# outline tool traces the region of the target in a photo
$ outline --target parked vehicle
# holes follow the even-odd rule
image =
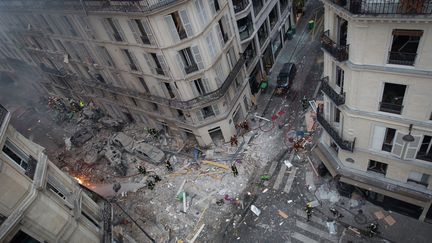
[[[165,159],[165,154],[163,151],[156,147],[147,143],[141,142],[143,143],[138,143],[134,148],[134,153],[140,158],[156,164],[162,163]]]
[[[280,95],[286,94],[291,86],[294,80],[296,73],[297,69],[295,64],[290,62],[291,63],[285,63],[282,68],[277,78],[277,84],[275,92],[275,94]]]
[[[133,152],[134,143],[134,139],[133,139],[124,133],[122,132],[118,132],[110,139],[110,143],[115,146],[119,147],[122,150],[124,150],[131,153]]]

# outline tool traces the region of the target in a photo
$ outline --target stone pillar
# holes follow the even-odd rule
[[[432,200],[430,201],[427,203],[426,203],[424,208],[423,209],[422,213],[419,218],[420,221],[424,221],[426,216],[426,215],[430,209],[431,208]]]

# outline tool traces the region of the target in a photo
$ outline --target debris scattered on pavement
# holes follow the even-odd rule
[[[282,217],[286,219],[287,217],[288,219],[288,215],[284,212],[280,210],[278,210],[278,214]]]
[[[251,205],[251,207],[250,208],[253,213],[257,216],[259,216],[261,214],[261,210],[256,207],[255,205]]]

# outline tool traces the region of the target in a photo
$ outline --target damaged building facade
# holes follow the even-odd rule
[[[342,191],[350,191],[347,184],[354,186],[361,191],[364,197],[388,209],[409,215],[422,220],[432,220],[432,99],[430,91],[432,90],[432,27],[431,23],[432,7],[430,1],[340,1],[322,0],[325,7],[325,31],[321,40],[324,57],[324,71],[321,89],[324,95],[324,105],[317,114],[317,120],[325,130],[316,151],[333,176],[340,179]]]
[[[9,123],[11,115],[4,107],[0,105],[0,146],[2,150],[0,156],[0,242],[110,242],[111,236],[111,227],[110,223],[111,213],[111,207],[109,203],[103,201],[97,203],[83,191],[75,179],[64,173],[51,162],[43,152],[44,148],[27,139],[15,130]]]
[[[23,54],[22,60],[39,68],[46,78],[42,85],[50,94],[95,102],[112,116],[130,122],[141,122],[186,138],[195,138],[200,145],[208,145],[222,139],[226,142],[236,133],[235,125],[242,121],[251,106],[251,87],[257,94],[259,83],[271,69],[275,60],[294,25],[292,19],[292,0],[180,0],[113,1],[103,0],[64,0],[60,1],[32,0],[0,1],[0,18],[2,35],[15,45],[12,49],[19,49]],[[9,53],[11,48],[5,47],[1,52]]]

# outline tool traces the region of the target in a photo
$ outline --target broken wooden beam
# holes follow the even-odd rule
[[[229,166],[225,164],[219,163],[212,161],[207,160],[203,160],[202,163],[205,164],[211,165],[217,167],[222,168],[228,170],[229,170]]]

